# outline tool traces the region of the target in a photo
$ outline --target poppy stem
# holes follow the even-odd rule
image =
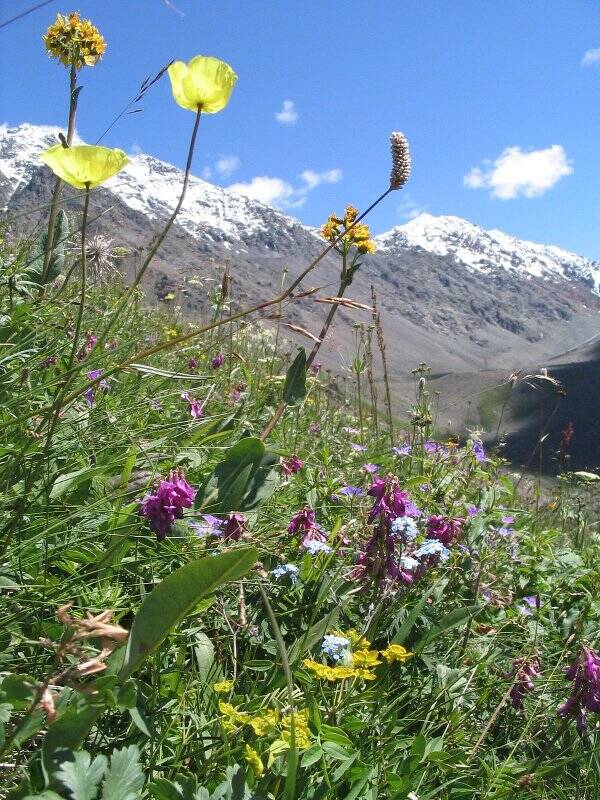
[[[85,295],[87,287],[86,235],[88,211],[89,207],[90,189],[90,184],[86,182],[85,197],[83,211],[81,233],[81,278],[80,299],[74,334],[73,347],[72,347],[66,372],[68,373],[72,367],[76,356],[85,305]]]

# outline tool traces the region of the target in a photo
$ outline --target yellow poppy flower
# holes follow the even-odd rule
[[[189,110],[196,111],[200,108],[203,113],[215,113],[223,109],[227,104],[238,77],[232,68],[226,63],[216,58],[198,55],[190,60],[187,65],[183,62],[177,61],[169,66],[168,71],[175,101],[182,107]]]
[[[57,176],[70,185],[79,189],[92,188],[99,185],[122,170],[129,160],[123,150],[89,145],[79,145],[66,148],[60,143],[51,147],[40,154],[40,158],[48,165]]]

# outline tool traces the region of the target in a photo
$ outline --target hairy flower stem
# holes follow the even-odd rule
[[[43,295],[44,287],[47,278],[51,256],[54,244],[54,231],[63,181],[57,176],[51,201],[50,208],[48,227],[40,289],[40,295]],[[69,113],[67,135],[66,139],[67,147],[71,145],[74,133],[78,94],[77,84],[77,74],[75,65],[72,63],[70,71],[70,96]]]
[[[128,291],[119,302],[111,318],[99,336],[94,349],[101,349],[123,310],[129,302],[150,264],[173,225],[182,207],[188,187],[196,141],[202,110],[201,106],[198,106],[193,129],[190,141],[183,183],[179,199],[170,217],[162,231],[156,238],[138,271]]]

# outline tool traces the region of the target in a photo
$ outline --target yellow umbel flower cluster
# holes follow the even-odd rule
[[[354,206],[347,205],[343,219],[337,216],[332,214],[322,228],[321,232],[324,238],[331,242],[335,241],[341,234],[353,225],[358,216],[358,211]],[[370,232],[369,227],[365,224],[361,223],[352,228],[344,240],[348,247],[355,246],[360,254],[373,253],[376,251],[375,243],[370,237]]]
[[[320,663],[310,659],[305,659],[302,664],[310,671],[314,673],[317,678],[330,681],[336,681],[351,678],[359,678],[365,680],[375,680],[375,674],[368,669],[357,668],[343,665],[331,666]]]
[[[233,680],[225,680],[213,684],[213,688],[214,692],[218,694],[227,693],[231,690],[234,684]]]
[[[258,752],[252,748],[249,744],[246,744],[244,749],[245,753],[244,757],[249,766],[256,777],[259,778],[264,774],[264,766]]]
[[[282,716],[277,709],[267,709],[255,714],[249,712],[241,711],[233,705],[223,701],[219,701],[219,709],[221,716],[221,724],[226,732],[230,733],[245,725],[249,726],[257,737],[262,738],[275,735],[278,749],[287,749],[290,743],[292,714]],[[297,710],[294,715],[296,748],[301,749],[306,749],[311,746],[311,737],[308,722],[308,708]]]
[[[380,655],[387,660],[389,664],[396,662],[403,663],[412,657],[414,654],[406,650],[402,645],[396,644],[390,644],[384,651],[380,651]]]
[[[106,42],[98,30],[90,20],[82,20],[76,11],[65,16],[58,14],[54,23],[48,28],[43,40],[50,56],[56,58],[66,66],[73,66],[77,69],[87,66],[94,66],[102,56],[106,49]]]
[[[319,679],[330,681],[335,681],[353,678],[359,678],[363,680],[376,680],[374,669],[383,663],[379,657],[383,657],[390,666],[394,661],[403,663],[414,655],[401,645],[397,644],[391,644],[384,650],[380,651],[371,649],[371,643],[354,628],[347,631],[334,630],[332,634],[350,641],[351,651],[344,665],[340,664],[332,666],[309,659],[303,660],[303,665]]]

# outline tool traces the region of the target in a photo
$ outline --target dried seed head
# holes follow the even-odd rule
[[[411,162],[408,141],[402,132],[393,132],[390,137],[392,162],[392,167],[390,179],[390,183],[391,189],[395,190],[400,188],[407,182],[411,172]]]

